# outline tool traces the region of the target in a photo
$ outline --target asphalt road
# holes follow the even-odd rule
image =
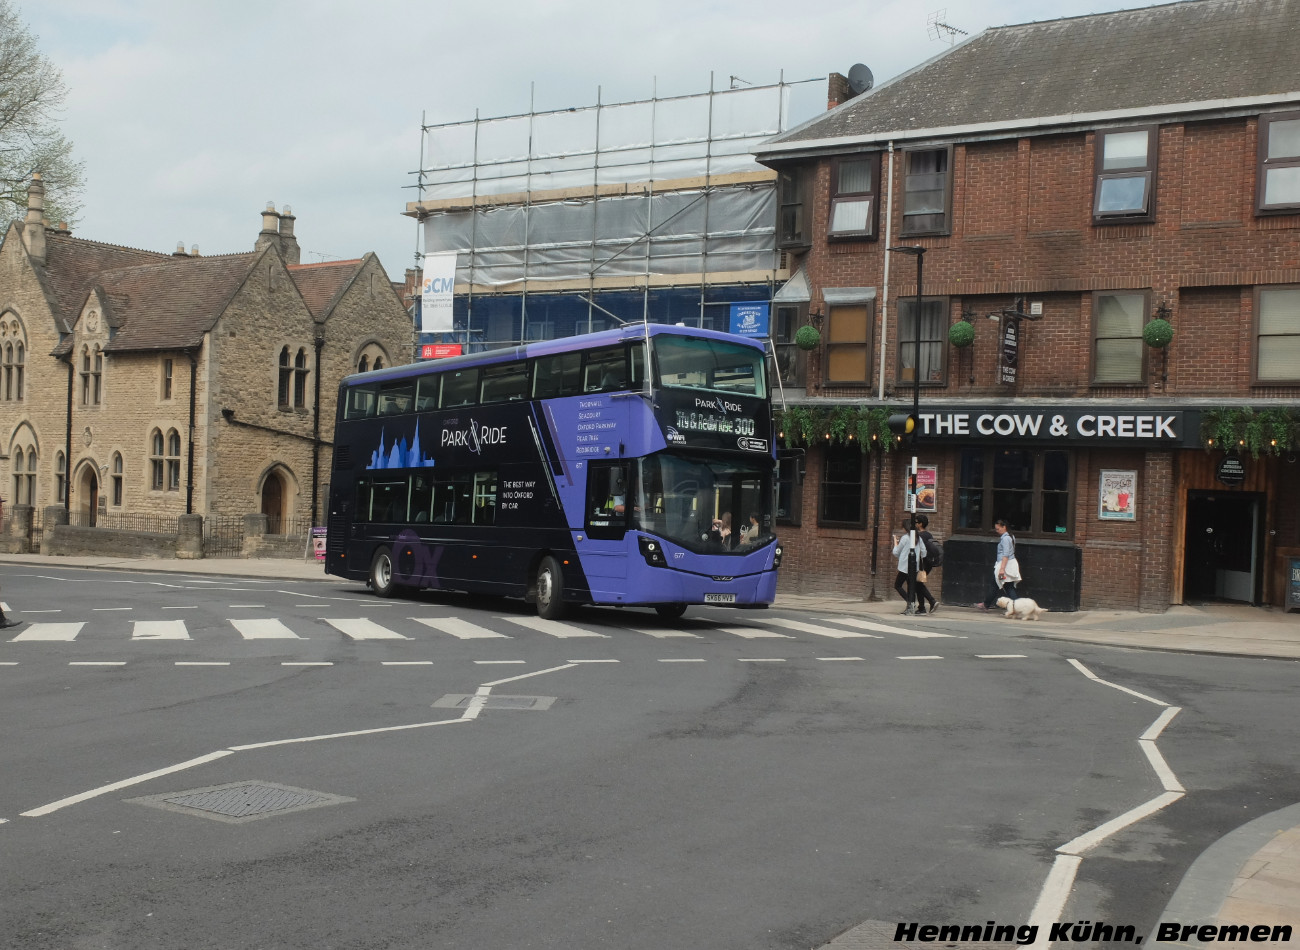
[[[1014,629],[945,618],[909,626],[771,611],[692,610],[680,625],[665,625],[650,611],[583,610],[558,627],[537,626],[524,604],[453,597],[382,601],[346,583],[14,569],[5,576],[4,596],[26,623],[0,633],[0,946],[25,948],[654,948],[815,948],[863,920],[1023,924],[1044,901],[1058,918],[1151,926],[1191,861],[1220,835],[1295,800],[1295,662],[1168,654],[1035,640]],[[1169,792],[1171,782],[1187,794],[1090,844],[1055,906],[1046,886],[1060,847]],[[1137,741],[1164,717],[1156,759]],[[252,821],[218,813],[262,808]]]

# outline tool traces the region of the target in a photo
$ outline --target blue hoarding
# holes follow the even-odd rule
[[[764,338],[769,337],[769,303],[732,303],[730,307],[730,333],[749,337]]]

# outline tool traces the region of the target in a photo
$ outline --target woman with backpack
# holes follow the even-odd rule
[[[920,565],[920,571],[924,572],[925,578],[918,574],[916,589],[918,614],[933,613],[937,612],[937,602],[927,587],[928,573],[942,562],[942,549],[928,530],[928,515],[918,514],[915,519],[920,529],[918,533],[926,553]],[[928,608],[924,606],[928,602]]]

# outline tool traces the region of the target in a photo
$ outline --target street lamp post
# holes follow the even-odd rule
[[[917,264],[916,305],[914,316],[915,332],[912,426],[910,434],[913,452],[908,488],[912,498],[909,527],[911,548],[914,552],[917,547],[916,495],[918,468],[918,460],[916,454],[916,428],[919,424],[919,402],[921,363],[921,324],[923,295],[923,262],[926,248],[920,245],[891,247],[887,250],[915,256]],[[915,612],[917,599],[917,583],[916,574],[919,569],[919,558],[911,556],[908,562],[909,593],[911,598],[905,613],[911,614]]]

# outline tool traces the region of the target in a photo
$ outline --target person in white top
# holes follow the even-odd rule
[[[893,534],[894,546],[891,553],[897,558],[898,566],[894,587],[907,604],[903,614],[910,615],[915,613],[915,601],[916,591],[907,589],[910,574],[920,569],[920,565],[926,555],[925,546],[918,533],[914,534],[911,530],[912,521],[910,517],[903,522],[904,534]]]

